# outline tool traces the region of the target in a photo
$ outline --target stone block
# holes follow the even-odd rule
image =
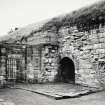
[[[91,44],[87,41],[83,41],[83,46],[84,46]]]
[[[86,50],[93,49],[93,45],[88,45],[81,48],[84,50]]]
[[[95,44],[99,43],[99,39],[97,38],[93,39],[92,38],[90,42],[91,44]]]
[[[105,43],[105,38],[99,38],[99,42],[101,43]]]
[[[49,76],[48,78],[49,82],[54,82],[54,76]]]
[[[100,86],[96,84],[98,83],[96,79],[96,83],[95,80],[90,79],[90,81],[88,77],[88,80],[84,83],[91,87],[98,87]]]
[[[101,48],[104,49],[105,49],[105,43],[101,43]],[[105,39],[104,40],[105,42]]]
[[[51,66],[55,66],[55,63],[51,63]]]
[[[96,53],[98,54],[103,53],[105,53],[105,49],[96,49]]]
[[[89,76],[91,74],[92,75],[96,75],[97,74],[96,70],[91,69],[90,72]]]
[[[98,37],[95,35],[89,35],[89,39],[96,39]]]
[[[101,49],[102,46],[101,43],[97,43],[99,44],[94,44],[93,47],[95,49]]]
[[[100,54],[97,56],[101,59],[104,59],[105,58],[105,54],[103,53],[104,54]]]
[[[12,102],[2,102],[2,104],[0,105],[16,105]]]
[[[105,32],[103,33],[98,33],[98,37],[101,38],[105,38]]]
[[[90,63],[85,63],[87,62],[83,63],[80,63],[79,66],[80,69],[91,69],[92,68],[92,64]]]
[[[79,57],[81,58],[79,59],[84,60],[88,60],[91,56],[91,54],[85,54]]]

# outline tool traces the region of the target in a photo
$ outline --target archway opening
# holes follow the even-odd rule
[[[63,82],[74,83],[75,81],[75,68],[74,63],[70,58],[66,57],[64,57],[64,58],[60,60],[59,64],[59,68],[58,72],[60,81]]]

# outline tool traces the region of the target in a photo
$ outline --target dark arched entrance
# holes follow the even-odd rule
[[[59,65],[59,72],[58,70],[59,74],[60,79],[59,77],[60,81],[65,82],[70,82],[74,83],[75,81],[75,69],[73,61],[69,58],[68,57],[64,57],[64,58],[60,60]]]

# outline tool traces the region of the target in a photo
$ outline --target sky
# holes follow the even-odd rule
[[[74,10],[78,10],[79,8],[84,7],[88,5],[89,5],[101,0],[0,0],[0,36],[6,35],[10,30],[15,28],[16,27],[23,27],[29,24],[42,21],[57,16],[71,12]]]

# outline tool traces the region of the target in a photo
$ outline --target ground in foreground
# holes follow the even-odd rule
[[[11,101],[12,102],[16,104],[14,105],[105,105],[105,91],[95,93],[87,95],[77,98],[73,98],[58,100],[53,99],[45,96],[30,92],[30,91],[23,90],[17,89],[11,89],[7,88],[9,89],[0,89],[0,99],[3,99],[7,101]]]

